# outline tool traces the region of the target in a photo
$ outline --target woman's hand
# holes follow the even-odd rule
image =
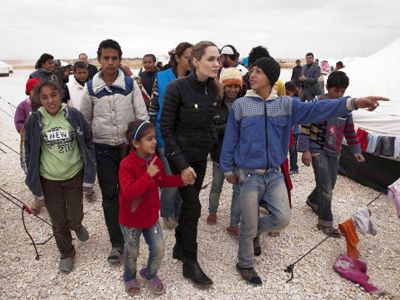
[[[189,174],[187,171],[186,173],[182,172],[181,174],[181,178],[185,186],[186,185],[193,185],[195,183],[195,179],[191,173]]]

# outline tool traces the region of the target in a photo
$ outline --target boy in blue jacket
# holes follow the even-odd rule
[[[289,224],[291,215],[286,188],[279,167],[287,156],[288,151],[290,128],[297,124],[323,121],[335,116],[341,116],[359,108],[368,108],[373,111],[378,105],[378,100],[388,100],[381,97],[375,97],[355,98],[345,97],[335,100],[312,102],[307,103],[287,96],[278,97],[272,88],[280,74],[280,66],[272,57],[257,59],[252,68],[250,78],[251,88],[244,97],[236,100],[233,105],[228,119],[220,161],[222,170],[228,182],[233,183],[240,183],[240,195],[239,199],[242,218],[240,227],[238,259],[237,270],[248,283],[255,285],[262,285],[261,279],[253,268],[254,247],[253,242],[263,232],[275,232],[281,230]],[[258,211],[261,200],[266,202],[270,212],[267,216],[259,217]]]

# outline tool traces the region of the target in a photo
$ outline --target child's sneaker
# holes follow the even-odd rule
[[[167,227],[169,229],[175,229],[178,224],[177,220],[175,219],[177,218],[171,217],[164,217],[163,220],[165,227]]]
[[[234,226],[230,226],[225,229],[227,230],[229,234],[237,238],[239,234],[239,228]]]
[[[75,233],[76,235],[79,240],[85,242],[83,241],[87,241],[89,238],[89,234],[86,228],[82,225],[81,226],[77,231],[76,229]]]
[[[215,225],[217,222],[217,217],[216,213],[210,213],[207,218],[206,221],[207,224],[210,225]]]
[[[324,226],[320,224],[317,225],[318,230],[322,230],[326,235],[336,238],[341,238],[341,234],[340,231],[332,226]]]
[[[311,201],[309,198],[307,198],[306,203],[312,210],[314,213],[318,215],[318,205],[312,202]]]
[[[88,190],[88,192],[84,192],[85,198],[88,202],[92,202],[96,201],[96,193],[93,191],[89,192]]]
[[[59,270],[65,273],[68,273],[72,271],[73,270],[74,262],[74,257],[66,257],[68,258],[60,259],[59,264]]]
[[[254,268],[243,268],[238,265],[240,264],[237,264],[236,267],[237,270],[244,280],[248,283],[252,285],[257,286],[262,285],[262,281],[260,277],[258,275]]]

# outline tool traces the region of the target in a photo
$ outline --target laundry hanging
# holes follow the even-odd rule
[[[374,236],[378,233],[377,232],[374,228],[371,219],[371,213],[368,207],[364,206],[364,207],[360,208],[352,215],[352,219],[356,229],[356,231],[361,233],[364,235],[366,234],[370,234]]]
[[[347,251],[347,255],[354,258],[358,258],[359,257],[359,253],[356,247],[359,241],[358,235],[357,235],[356,231],[355,226],[352,219],[348,219],[348,220],[340,224],[339,223],[339,228],[346,240]]]
[[[400,177],[399,179],[389,186],[388,187],[388,198],[394,201],[395,206],[397,213],[398,218],[400,218]]]

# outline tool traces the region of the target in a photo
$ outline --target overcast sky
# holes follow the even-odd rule
[[[260,44],[266,46],[274,57],[303,57],[306,52],[311,51],[319,58],[336,58],[352,56],[365,56],[373,53],[400,36],[400,1],[396,0],[273,0],[253,0],[249,1],[219,0],[174,1],[150,0],[145,1],[127,0],[2,0],[0,14],[0,59],[36,59],[44,52],[52,53],[56,58],[75,58],[81,52],[87,52],[90,57],[95,57],[98,45],[102,39],[113,38],[120,43],[125,57],[141,56],[146,53],[165,54],[182,41],[196,42],[205,39],[213,41],[218,45],[234,44],[242,55],[246,55],[252,47]]]

